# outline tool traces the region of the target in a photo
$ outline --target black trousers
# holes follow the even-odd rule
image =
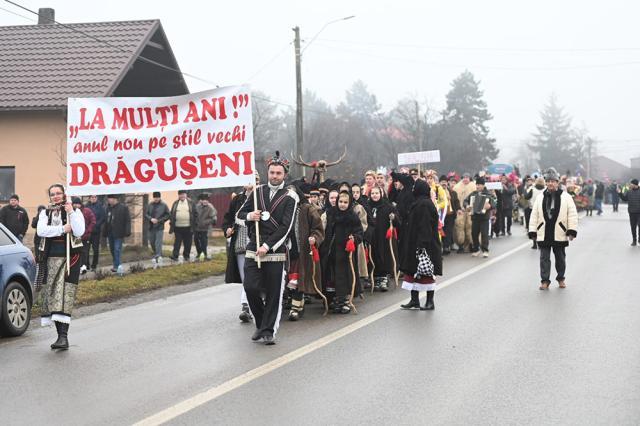
[[[565,246],[553,246],[539,247],[540,253],[540,266],[541,282],[550,283],[551,263],[550,255],[552,249],[555,257],[555,266],[557,274],[556,280],[565,280],[566,262]]]
[[[524,211],[525,221],[525,227],[527,233],[529,229],[529,224],[530,218],[532,211],[532,209],[527,207]]]
[[[91,245],[91,241],[89,240],[82,240],[83,246],[81,254],[81,258],[80,260],[81,266],[84,266],[89,267],[89,253]]]
[[[197,255],[199,257],[201,253],[204,253],[205,257],[207,256],[208,236],[208,231],[196,231],[194,235],[194,239]]]
[[[502,226],[502,233],[510,233],[511,231],[512,222],[513,214],[513,210],[511,209],[507,209],[502,211],[502,215],[501,216],[503,221]],[[505,225],[506,222],[506,227]]]
[[[477,253],[481,248],[483,252],[489,252],[489,219],[482,215],[475,215],[475,213],[472,217],[472,231],[473,247],[472,251]],[[480,243],[480,236],[482,241]]]
[[[640,226],[640,213],[629,213],[631,231],[632,235],[633,241],[637,241],[638,234]]]
[[[261,335],[275,336],[278,329],[282,311],[282,302],[284,283],[284,262],[261,262],[261,268],[259,269],[255,260],[246,258],[244,269],[244,280],[243,284],[251,312],[255,319],[256,328],[259,330]]]
[[[86,259],[82,264],[88,265],[90,253],[90,250],[93,250],[93,255],[91,263],[91,269],[96,269],[98,264],[100,248],[100,240],[101,238],[99,233],[91,234],[89,242],[90,242],[90,248],[87,248],[86,255]]]
[[[454,231],[456,215],[455,213],[445,217],[444,226],[444,230],[445,236],[443,240],[443,248],[446,250],[450,250],[453,243]]]
[[[181,245],[184,244],[184,248],[183,255],[185,261],[189,260],[191,249],[193,235],[190,227],[175,227],[174,229],[175,239],[172,256],[174,258],[178,257]]]

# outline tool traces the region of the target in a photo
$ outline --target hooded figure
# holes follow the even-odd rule
[[[353,210],[353,201],[350,193],[345,191],[340,193],[335,207],[330,208],[327,212],[327,219],[325,231],[325,238],[321,248],[322,275],[324,291],[328,298],[335,297],[333,306],[336,313],[349,313],[351,309],[348,303],[351,293],[354,278],[356,290],[360,289],[358,279],[358,260],[356,254],[352,255],[353,265],[355,272],[355,278],[349,261],[349,253],[346,249],[351,236],[356,247],[363,241],[363,229],[359,218]]]
[[[437,210],[430,197],[430,189],[426,182],[417,179],[413,187],[414,202],[410,208],[408,218],[403,220],[402,229],[403,237],[400,241],[400,269],[404,274],[402,287],[411,291],[411,301],[401,307],[405,309],[419,308],[423,310],[434,310],[435,275],[442,275],[442,266],[441,245],[438,232],[438,225],[439,221]],[[423,309],[419,307],[419,291],[427,291],[427,301]]]

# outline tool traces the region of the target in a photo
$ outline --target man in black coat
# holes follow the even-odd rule
[[[90,195],[89,201],[86,205],[87,208],[91,209],[95,217],[96,221],[89,240],[90,243],[89,250],[87,250],[87,257],[91,249],[93,253],[90,270],[95,271],[98,265],[100,246],[100,242],[102,233],[102,229],[106,218],[106,212],[102,203],[98,201],[98,197],[95,195]]]
[[[120,202],[118,195],[112,194],[108,196],[108,206],[106,216],[106,222],[104,232],[108,240],[109,246],[113,260],[113,265],[112,272],[118,272],[118,269],[121,264],[121,255],[124,238],[131,236],[131,219],[128,207]]]
[[[19,205],[19,199],[18,195],[14,194],[10,198],[9,203],[0,209],[0,222],[8,229],[22,242],[29,226],[29,220],[27,212],[24,208]]]
[[[278,152],[268,163],[269,184],[256,187],[258,206],[254,204],[253,195],[248,198],[235,217],[239,220],[246,221],[249,238],[246,253],[244,286],[252,313],[255,319],[256,331],[252,337],[253,341],[263,340],[266,345],[274,345],[282,309],[282,298],[285,282],[284,265],[287,259],[287,248],[289,236],[292,231],[298,202],[298,197],[295,192],[286,188],[284,183],[289,167],[288,161],[281,158]],[[254,222],[258,222],[260,227],[260,241],[256,242],[256,228]],[[261,264],[259,268],[255,258],[260,258]]]
[[[628,202],[628,210],[632,236],[632,246],[636,246],[638,239],[638,230],[640,227],[640,188],[638,179],[631,179],[628,192],[617,192],[622,200]]]

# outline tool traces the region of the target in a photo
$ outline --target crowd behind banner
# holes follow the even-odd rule
[[[474,257],[488,258],[490,239],[511,236],[514,223],[522,225],[524,233],[528,234],[530,218],[537,199],[545,192],[546,184],[544,177],[537,174],[521,177],[516,171],[507,175],[490,175],[483,171],[474,174],[451,172],[440,176],[436,171],[403,168],[389,173],[366,171],[361,181],[352,183],[330,178],[323,182],[300,179],[289,182],[289,187],[300,199],[287,267],[286,288],[283,299],[289,320],[296,321],[303,316],[306,304],[319,301],[324,308],[335,313],[349,313],[356,309],[353,299],[371,292],[387,292],[390,286],[400,286],[412,292],[411,301],[402,308],[434,309],[435,276],[440,274],[443,255],[469,253]],[[601,212],[605,197],[611,201],[615,212],[621,197],[637,192],[637,184],[621,185],[614,181],[607,186],[602,182],[555,174],[559,188],[570,195],[580,210]],[[243,282],[241,275],[247,240],[246,224],[235,215],[252,193],[252,187],[247,186],[234,197],[221,227],[228,239],[228,255],[227,282]],[[244,323],[253,320],[243,291],[240,318]],[[418,291],[427,291],[427,303],[421,308],[418,299]],[[532,249],[538,249],[536,238],[532,238]]]

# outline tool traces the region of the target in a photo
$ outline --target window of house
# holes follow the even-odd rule
[[[11,195],[15,193],[15,167],[11,166],[0,166],[0,202],[8,202]]]

